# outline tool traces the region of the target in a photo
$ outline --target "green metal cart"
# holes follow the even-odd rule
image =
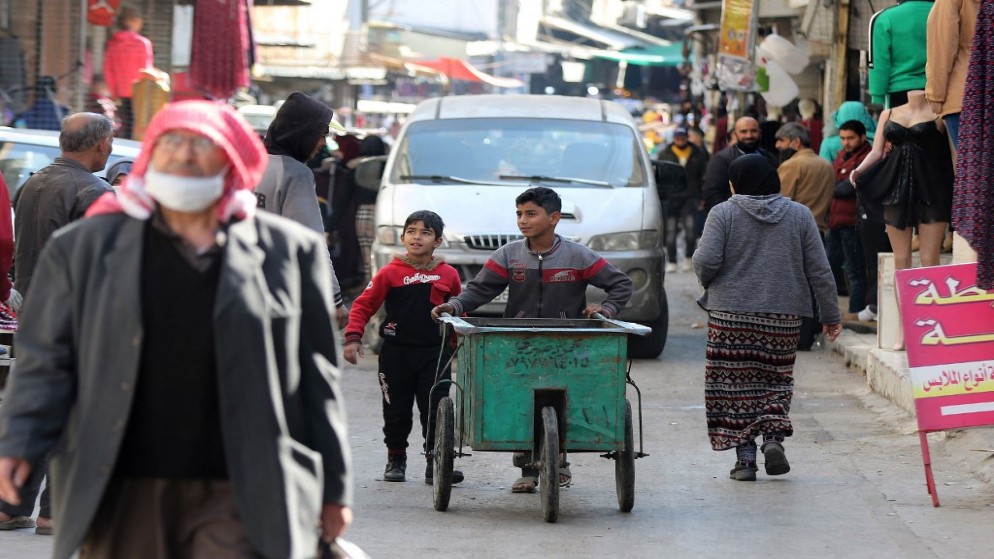
[[[549,523],[558,520],[560,454],[568,452],[603,452],[602,456],[614,460],[619,510],[628,512],[634,507],[634,460],[647,455],[635,451],[632,409],[625,397],[626,384],[631,384],[627,351],[628,335],[648,335],[650,327],[609,319],[521,319],[442,316],[442,322],[451,325],[457,335],[458,382],[452,382],[460,389],[459,450],[455,450],[455,404],[451,397],[443,397],[438,404],[433,455],[434,509],[441,511],[448,509],[454,456],[462,454],[462,444],[476,451],[531,451],[537,469],[544,517]]]

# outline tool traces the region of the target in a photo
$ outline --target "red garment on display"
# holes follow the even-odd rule
[[[104,76],[111,92],[111,96],[117,99],[130,99],[132,95],[132,84],[139,79],[142,69],[154,67],[152,44],[147,38],[133,31],[121,30],[113,34],[107,42],[104,57]]]
[[[98,26],[109,26],[112,24],[121,0],[88,0],[87,17],[88,23]]]
[[[194,15],[194,27],[189,75],[190,85],[203,89],[216,99],[227,99],[239,88],[249,86],[248,61],[249,37],[248,32],[246,0],[197,0]]]

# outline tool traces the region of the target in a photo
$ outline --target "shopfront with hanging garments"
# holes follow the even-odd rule
[[[72,112],[85,111],[101,112],[121,122],[123,109],[128,108],[137,125],[129,133],[118,136],[140,139],[142,127],[167,100],[194,98],[229,99],[239,87],[249,86],[248,70],[252,54],[250,35],[251,19],[246,0],[0,0],[0,53],[4,61],[0,74],[0,119],[3,125],[57,129],[61,118]],[[126,28],[121,18],[125,13],[140,16],[140,25]],[[32,108],[44,119],[25,120],[23,115]],[[129,40],[122,55],[114,53],[122,38]],[[121,79],[132,85],[132,92],[114,86]],[[134,53],[142,44],[150,47],[151,55]],[[129,69],[122,79],[120,66]],[[128,63],[117,63],[127,57]]]

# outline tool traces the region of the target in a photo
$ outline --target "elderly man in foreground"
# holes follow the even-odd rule
[[[51,460],[57,559],[70,557],[78,547],[84,557],[314,557],[321,534],[327,541],[341,534],[351,519],[347,448],[332,321],[331,277],[323,240],[312,231],[279,217],[256,211],[252,190],[266,166],[266,153],[249,125],[229,107],[201,100],[171,104],[152,120],[139,158],[117,196],[105,196],[90,209],[90,217],[57,232],[42,251],[19,333],[19,358],[0,412],[0,498],[17,501],[17,488],[61,436],[68,450]]]

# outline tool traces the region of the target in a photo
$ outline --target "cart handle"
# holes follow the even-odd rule
[[[603,321],[614,325],[625,330],[630,334],[645,336],[652,332],[652,328],[640,324],[622,321],[605,317],[604,315],[598,312],[592,313],[591,318]]]
[[[439,317],[439,322],[452,326],[456,333],[463,335],[468,335],[482,331],[486,329],[468,322],[459,317],[452,316],[448,313],[441,313]],[[625,333],[643,336],[648,335],[652,330],[651,328],[640,324],[611,319],[605,317],[599,313],[594,313],[592,319],[603,321],[627,332]]]
[[[459,317],[451,315],[452,314],[444,312],[440,313],[439,320],[440,323],[451,325],[456,332],[456,333],[464,335],[472,333],[476,331],[477,327]]]

